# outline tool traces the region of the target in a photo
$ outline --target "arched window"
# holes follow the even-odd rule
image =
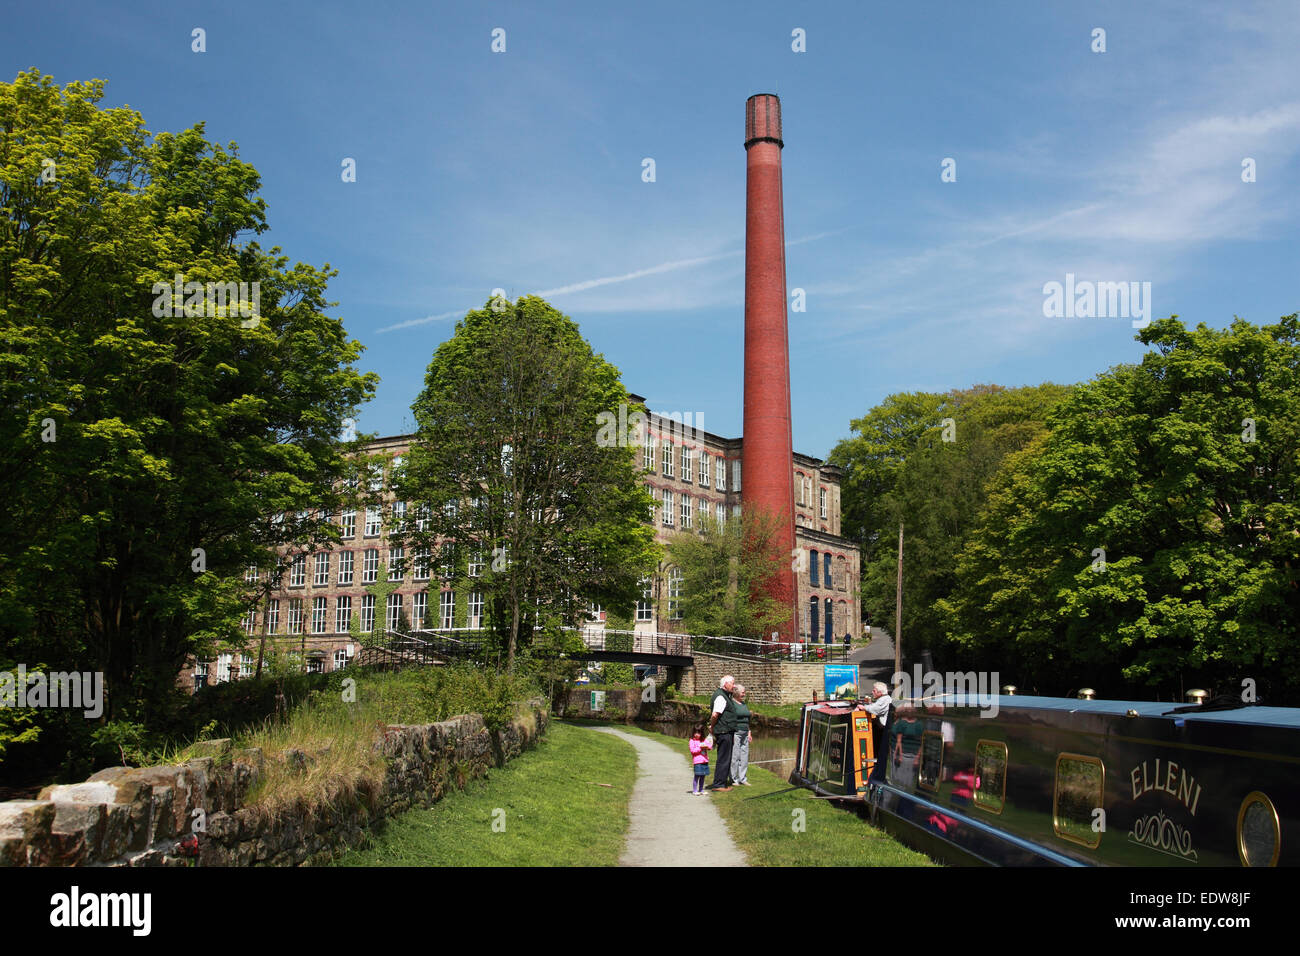
[[[826,598],[824,604],[824,641],[828,644],[833,642],[833,603],[830,598]]]
[[[832,555],[828,553],[823,554],[824,562],[824,586],[829,589],[833,587],[832,568]]]
[[[819,586],[819,552],[816,550],[810,550],[810,584],[815,587]],[[813,632],[814,638],[818,630],[814,627]]]
[[[815,641],[819,632],[819,610],[817,597],[810,598],[809,609],[810,616],[809,621],[809,630],[810,640]]]

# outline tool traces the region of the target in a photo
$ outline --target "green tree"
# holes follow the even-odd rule
[[[698,532],[680,531],[670,536],[667,563],[682,574],[681,613],[685,630],[694,634],[739,637],[748,640],[761,640],[788,623],[789,611],[767,591],[774,578],[792,558],[776,545],[780,528],[772,517],[752,508],[744,509],[741,518],[722,522],[701,513]]]
[[[629,401],[616,368],[594,353],[574,322],[537,297],[524,297],[514,304],[499,298],[465,316],[450,339],[439,346],[427,371],[425,387],[412,408],[419,428],[400,480],[398,496],[417,503],[417,517],[406,533],[407,547],[436,549],[456,579],[468,572],[456,549],[481,557],[485,611],[513,670],[516,651],[530,643],[536,625],[579,624],[590,605],[628,606],[639,596],[639,580],[654,567],[658,550],[645,517],[652,502],[639,479],[632,446],[620,435],[612,442],[598,439],[601,416],[615,414]]]
[[[900,521],[906,525],[903,634],[905,647],[939,649],[947,630],[933,603],[951,589],[956,555],[984,503],[987,485],[1002,458],[1032,441],[1043,430],[1047,412],[1068,390],[1054,384],[1018,389],[981,385],[945,393],[908,393],[892,395],[852,424],[855,435],[838,443],[829,459],[845,470],[843,498],[844,533],[858,541],[862,550],[862,598],[864,614],[871,620],[892,624],[895,616],[898,530]]]
[[[267,229],[258,173],[235,152],[205,141],[202,126],[151,138],[138,112],[98,107],[103,81],[59,85],[33,70],[0,87],[0,452],[0,492],[6,503],[0,522],[0,643],[13,658],[105,673],[108,719],[126,713],[146,721],[163,707],[186,656],[245,639],[237,622],[249,605],[242,573],[247,566],[273,567],[278,546],[327,542],[332,534],[323,514],[337,508],[349,450],[337,437],[378,380],[353,369],[362,349],[325,310],[329,269],[297,264],[244,238]],[[236,283],[240,307],[216,297],[216,283]],[[178,274],[190,286],[177,298],[169,289]]]
[[[936,428],[945,399],[943,394],[919,392],[894,394],[850,424],[854,435],[838,442],[828,460],[843,469],[841,533],[859,543],[865,561],[881,537],[881,530],[895,517],[884,508],[885,497],[893,490],[903,465],[929,431]]]
[[[1300,380],[1300,326],[1294,314],[1262,328],[1237,319],[1226,329],[1186,328],[1174,317],[1153,322],[1137,338],[1151,348],[1139,366],[1120,366],[1075,390],[1055,411],[1039,446],[1009,460],[988,507],[960,557],[955,594],[943,607],[950,612],[953,640],[1017,668],[1016,682],[1062,692],[1080,686],[1153,689],[1171,697],[1196,684],[1240,695],[1244,678],[1275,700],[1297,698],[1300,670],[1293,643],[1300,614],[1297,574],[1300,565]]]

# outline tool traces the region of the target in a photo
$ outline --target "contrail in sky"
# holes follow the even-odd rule
[[[591,279],[531,294],[545,297],[575,293],[599,287],[628,281],[651,275],[688,268],[742,255],[745,250],[741,249],[719,254],[672,261],[655,266],[620,275]],[[441,313],[399,323],[379,329],[380,333],[403,329],[453,318],[460,318],[475,307]],[[846,231],[841,229],[792,240],[786,243],[787,247],[807,243]]]

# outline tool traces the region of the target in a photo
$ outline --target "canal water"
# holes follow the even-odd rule
[[[750,763],[775,774],[786,780],[794,769],[797,731],[793,729],[785,730],[755,729],[749,755]],[[689,740],[694,725],[689,722],[637,722],[636,726],[645,730]]]

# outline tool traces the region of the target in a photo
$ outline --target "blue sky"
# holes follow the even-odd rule
[[[33,4],[7,12],[0,50],[5,78],[34,65],[58,80],[106,78],[105,106],[131,105],[155,133],[204,122],[209,139],[238,142],[241,156],[260,170],[271,230],[260,239],[298,260],[339,269],[330,298],[382,381],[359,426],[382,435],[405,431],[433,349],[494,289],[546,295],[658,410],[701,413],[708,431],[739,435],[743,379],[744,99],[754,92],[777,92],[783,100],[787,286],[806,290],[806,312],[789,314],[795,449],[823,457],[866,410],[894,391],[1081,381],[1143,354],[1127,318],[1044,318],[1044,283],[1065,280],[1151,282],[1153,314],[1223,327],[1235,314],[1262,325],[1300,308],[1300,3],[670,3],[234,3]],[[205,29],[207,53],[191,52],[193,28]],[[343,158],[356,159],[357,182],[341,181]],[[1242,183],[1242,159],[1255,159],[1256,182]],[[956,160],[956,182],[941,182],[941,162]],[[506,52],[492,53],[492,30],[505,29]],[[1096,27],[1106,30],[1106,53],[1091,51]],[[656,182],[641,181],[645,157],[655,159]],[[791,50],[796,27],[806,32],[806,53]]]

